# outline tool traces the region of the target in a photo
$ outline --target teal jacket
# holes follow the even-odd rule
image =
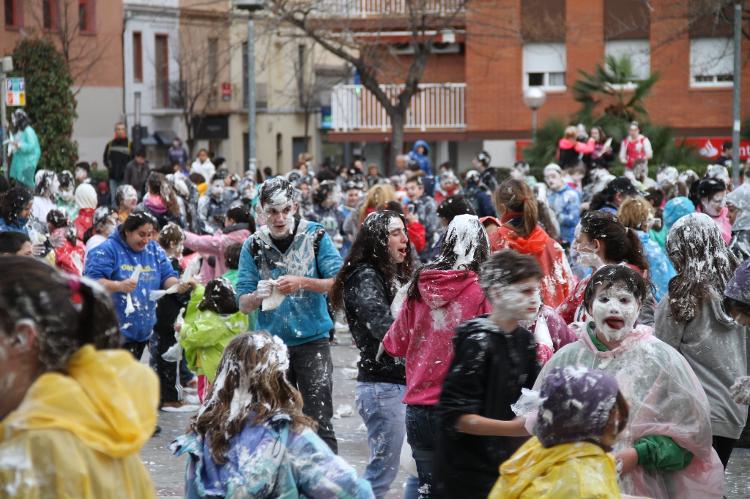
[[[14,139],[18,144],[17,148],[12,156],[10,177],[32,189],[35,185],[34,178],[37,166],[41,155],[41,151],[38,139],[36,133],[29,125],[24,130],[15,134]]]

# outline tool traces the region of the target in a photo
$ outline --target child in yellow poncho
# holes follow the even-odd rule
[[[185,357],[189,368],[198,375],[198,394],[202,403],[208,385],[214,381],[223,350],[235,335],[248,330],[248,316],[239,312],[234,291],[230,282],[222,277],[210,281],[205,287],[199,285],[192,293],[179,334],[179,342],[185,352]]]
[[[533,436],[499,467],[501,475],[488,499],[563,499],[585,497],[591,499],[617,499],[621,497],[618,485],[615,460],[608,452],[616,437],[625,427],[628,416],[628,407],[613,377],[601,371],[571,366],[552,369],[545,379],[540,392],[541,402]]]

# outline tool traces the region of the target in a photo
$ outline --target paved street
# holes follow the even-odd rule
[[[334,424],[339,442],[340,454],[360,472],[364,469],[368,454],[365,430],[354,403],[355,382],[353,378],[356,374],[353,364],[357,356],[357,350],[350,345],[350,337],[345,334],[339,334],[339,344],[333,347],[335,402],[334,410],[344,414],[349,413],[347,406],[351,407],[351,415],[335,419]],[[160,497],[181,497],[183,491],[184,469],[184,460],[172,457],[167,448],[170,442],[186,428],[190,415],[160,412],[159,423],[162,428],[162,433],[148,442],[143,451],[143,459],[151,474]],[[727,492],[727,499],[750,499],[750,449],[735,449],[726,474]],[[402,472],[388,498],[400,498],[404,476]]]

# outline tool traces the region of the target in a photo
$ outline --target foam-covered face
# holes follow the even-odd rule
[[[346,194],[346,207],[356,207],[360,199],[361,193],[360,189],[349,189]]]
[[[562,177],[559,172],[553,170],[545,172],[544,177],[545,182],[550,189],[554,191],[558,191],[564,186],[564,182]]]
[[[80,182],[87,178],[88,174],[84,168],[77,167],[75,170],[75,177],[76,181]]]
[[[598,142],[600,138],[599,131],[597,128],[593,128],[590,135],[593,140]]]
[[[59,194],[59,196],[63,201],[68,202],[72,202],[74,199],[74,191],[71,187],[67,189],[60,189]]]
[[[388,248],[390,257],[393,263],[400,264],[407,258],[408,239],[404,225],[400,218],[394,216],[390,218],[388,228],[389,233],[388,238]]]
[[[496,314],[504,320],[523,321],[529,321],[535,318],[541,305],[540,288],[540,280],[537,278],[530,278],[525,280],[516,282],[512,284],[503,286],[496,285],[491,288],[488,294],[493,307],[493,315]]]
[[[138,202],[136,190],[132,186],[129,186],[123,190],[123,199],[122,203],[126,209],[133,210],[136,206]]]
[[[579,224],[575,230],[575,238],[572,249],[575,254],[575,260],[578,264],[595,269],[601,267],[603,263],[599,255],[599,244],[596,240],[592,241],[588,236],[588,235],[582,232]]]
[[[638,137],[639,133],[639,129],[636,127],[630,127],[628,131],[629,136],[631,140],[635,140]]]
[[[328,195],[326,199],[326,203],[327,207],[338,206],[342,198],[341,189],[336,185]]]
[[[271,236],[278,239],[284,238],[292,234],[294,229],[296,209],[297,207],[293,201],[285,197],[286,201],[277,203],[270,203],[262,208],[266,218],[267,224]]]
[[[623,285],[615,283],[614,285],[605,288],[601,287],[596,291],[590,311],[595,323],[596,331],[609,341],[619,342],[632,332],[640,311],[640,304],[633,294]]]
[[[710,216],[715,217],[719,216],[722,210],[726,205],[726,191],[716,192],[711,198],[706,197],[701,199],[701,203],[704,213]]]
[[[212,182],[211,187],[211,196],[215,199],[220,199],[223,194],[225,186],[224,179],[219,179],[221,180],[216,180]]]

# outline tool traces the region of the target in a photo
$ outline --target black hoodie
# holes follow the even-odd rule
[[[362,264],[351,273],[344,281],[343,297],[346,315],[352,336],[361,353],[358,365],[358,382],[382,382],[398,384],[405,384],[405,367],[401,359],[395,359],[386,353],[382,354],[379,360],[375,360],[382,340],[394,320],[391,314],[390,307],[393,297],[389,287],[382,274],[369,264]]]
[[[519,399],[522,387],[531,389],[539,372],[533,335],[521,326],[510,333],[501,330],[484,315],[466,322],[457,328],[454,343],[455,355],[444,383],[437,408],[443,430],[438,438],[434,475],[438,489],[443,497],[486,498],[499,475],[499,466],[521,446],[526,438],[476,436],[457,432],[454,428],[459,417],[466,414],[477,414],[487,418],[510,421],[516,417],[510,406]]]

